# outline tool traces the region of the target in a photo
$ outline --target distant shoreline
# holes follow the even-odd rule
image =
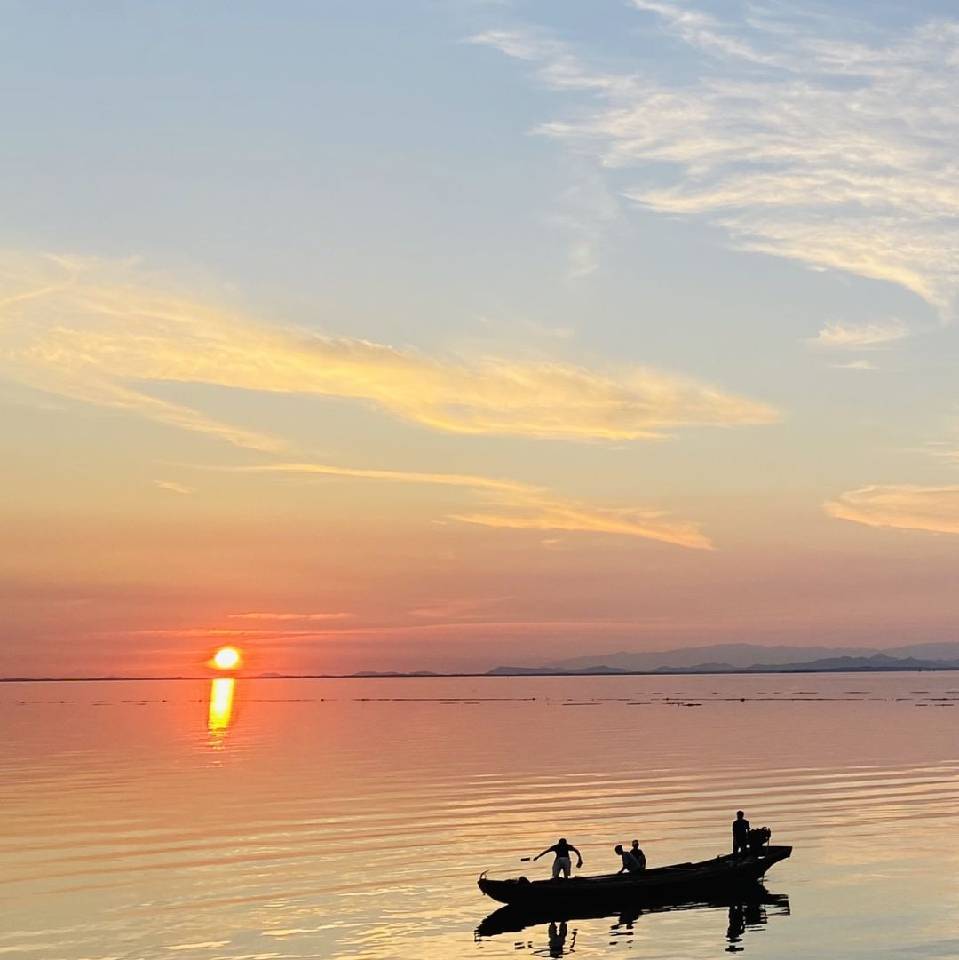
[[[922,673],[959,672],[958,666],[902,667],[843,669],[815,668],[804,669],[793,667],[782,669],[772,666],[756,669],[727,670],[663,669],[647,671],[528,671],[512,673],[393,673],[323,674],[295,674],[243,675],[236,677],[245,681],[262,680],[424,680],[464,678],[479,679],[573,678],[580,677],[601,678],[685,676],[748,676],[808,674],[857,674]],[[208,674],[189,676],[88,676],[46,677],[40,676],[0,677],[0,683],[40,683],[205,681],[225,674]]]

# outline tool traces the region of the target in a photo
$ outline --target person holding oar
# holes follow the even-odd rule
[[[535,861],[549,853],[554,853],[555,857],[552,867],[552,878],[557,879],[561,874],[568,879],[571,873],[571,852],[575,853],[578,859],[577,870],[583,866],[583,857],[577,848],[568,842],[566,838],[560,838],[557,842],[532,858],[526,857],[521,859],[526,862]]]

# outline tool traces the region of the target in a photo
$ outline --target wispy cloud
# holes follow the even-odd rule
[[[510,598],[506,597],[495,597],[491,598],[464,598],[442,599],[408,610],[409,616],[430,620],[442,620],[447,621],[463,619],[475,619],[478,613],[489,610]]]
[[[542,123],[539,131],[569,146],[578,157],[592,156],[600,168],[633,171],[634,181],[624,191],[636,204],[664,214],[696,217],[725,229],[737,246],[905,286],[947,316],[959,289],[959,263],[953,253],[959,243],[959,73],[952,67],[959,59],[959,20],[934,19],[907,30],[846,22],[841,15],[824,18],[802,8],[740,6],[741,15],[726,22],[686,5],[662,0],[633,0],[644,27],[665,34],[693,63],[690,70],[667,70],[668,59],[641,59],[633,73],[598,66],[541,28],[491,31],[474,38],[532,66],[540,82],[562,93],[589,95],[569,116]]]
[[[845,362],[835,363],[829,365],[836,369],[842,369],[856,371],[876,371],[880,368],[873,362],[866,359],[858,359]]]
[[[587,170],[576,175],[574,185],[569,188],[561,199],[561,208],[554,218],[555,222],[569,234],[567,278],[574,280],[586,277],[595,272],[600,266],[600,253],[609,228],[621,215],[620,202],[608,189],[603,179],[594,172]]]
[[[768,406],[680,376],[639,367],[595,369],[563,362],[520,361],[495,357],[467,359],[432,356],[357,339],[326,336],[267,324],[160,290],[131,265],[12,255],[0,258],[0,293],[6,298],[0,310],[0,374],[51,393],[217,436],[239,446],[276,451],[284,448],[282,439],[226,424],[187,407],[158,399],[149,393],[149,386],[169,382],[212,385],[240,390],[345,398],[371,404],[394,416],[439,430],[463,434],[496,434],[579,440],[657,439],[682,426],[760,424],[776,421],[777,413]]]
[[[254,621],[305,621],[309,622],[339,620],[350,618],[352,614],[345,612],[302,612],[280,611],[275,612],[265,611],[255,611],[229,614],[229,618]]]
[[[959,447],[955,439],[951,440],[943,440],[927,441],[921,448],[922,452],[938,459],[953,463],[959,464]]]
[[[629,0],[636,10],[657,14],[668,28],[688,44],[709,53],[764,65],[776,62],[775,57],[758,50],[745,39],[738,36],[710,14],[676,3],[653,0]]]
[[[519,482],[466,474],[409,471],[362,468],[306,462],[290,462],[235,466],[215,466],[198,468],[220,472],[256,474],[292,474],[324,476],[455,487],[510,493],[522,492],[532,488]]]
[[[474,491],[482,497],[482,505],[473,510],[451,513],[450,518],[461,522],[501,529],[560,530],[615,535],[654,540],[693,549],[712,550],[712,544],[695,523],[678,520],[660,511],[597,506],[560,496],[544,488],[512,481],[474,475],[367,469],[314,463],[280,463],[272,464],[204,468],[221,472],[255,474],[295,474],[457,487]]]
[[[221,637],[225,638],[271,636],[278,632],[274,630],[260,629],[233,629],[209,627],[191,627],[187,628],[160,628],[126,629],[122,632],[131,635],[182,637]],[[316,630],[282,630],[284,636],[314,635]],[[103,631],[104,635],[114,631]]]
[[[181,495],[188,495],[193,493],[193,489],[182,484],[173,481],[159,480],[154,480],[154,485],[160,489],[169,492],[175,493]]]
[[[231,631],[206,627],[129,629],[96,631],[90,635],[101,638],[138,636],[177,640],[182,639],[208,640],[212,638],[254,640],[257,650],[286,646],[294,650],[309,641],[336,637],[353,638],[367,638],[372,644],[381,645],[383,638],[416,638],[426,635],[447,635],[452,628],[462,636],[489,636],[491,631],[508,631],[517,635],[533,636],[544,633],[549,636],[580,634],[584,631],[613,631],[628,636],[635,636],[635,631],[653,628],[660,632],[691,626],[675,618],[655,617],[644,619],[625,619],[612,617],[604,619],[572,618],[557,620],[519,619],[493,619],[463,620],[455,618],[424,623],[420,617],[405,625],[394,622],[354,625],[331,624],[307,630],[239,630]]]
[[[909,329],[901,322],[897,320],[853,325],[837,323],[828,323],[820,330],[815,338],[810,338],[808,342],[813,346],[834,349],[869,349],[888,346],[909,336]]]
[[[596,92],[605,91],[622,81],[615,73],[603,74],[587,66],[567,44],[551,36],[547,31],[526,27],[513,29],[498,29],[481,32],[469,38],[471,43],[491,47],[510,57],[535,65],[537,74],[544,83],[554,89],[562,90]]]
[[[874,527],[924,531],[948,534],[959,534],[959,486],[876,485],[846,492],[824,505],[826,512],[833,517]]]
[[[464,522],[501,529],[554,530],[589,532],[651,539],[695,549],[712,549],[712,544],[695,523],[677,521],[658,511],[646,511],[628,508],[602,508],[540,491],[531,490],[525,494],[499,498],[499,502],[479,510],[452,514],[453,518]]]

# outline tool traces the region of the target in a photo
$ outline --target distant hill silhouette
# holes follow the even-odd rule
[[[427,670],[419,670],[410,672],[388,671],[361,671],[351,674],[350,677],[361,678],[379,678],[402,677],[433,677],[442,676],[442,674]]]
[[[918,644],[881,651],[860,648],[788,647],[765,647],[748,644],[733,644],[646,653],[620,653],[577,657],[538,666],[498,666],[487,673],[494,676],[722,673],[781,672],[859,672],[959,669],[959,643]]]

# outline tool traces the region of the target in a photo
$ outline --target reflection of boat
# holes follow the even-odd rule
[[[778,913],[789,914],[789,899],[787,895],[770,893],[759,882],[751,881],[731,886],[726,892],[702,897],[665,896],[657,898],[652,897],[628,907],[613,909],[598,903],[577,905],[572,903],[563,908],[504,906],[489,915],[477,926],[476,934],[480,937],[490,937],[506,933],[518,933],[529,927],[575,920],[597,919],[609,916],[618,916],[620,924],[630,924],[644,914],[708,908],[729,908],[730,940],[739,936],[746,924],[761,924],[766,922],[765,906],[776,907]]]
[[[673,865],[630,874],[617,874],[531,881],[524,877],[502,880],[490,879],[484,873],[478,880],[479,889],[491,898],[507,904],[555,910],[575,906],[595,905],[605,907],[626,906],[666,898],[687,898],[725,892],[730,886],[760,879],[775,863],[790,856],[792,847],[769,845],[746,854],[720,856],[711,860]]]

